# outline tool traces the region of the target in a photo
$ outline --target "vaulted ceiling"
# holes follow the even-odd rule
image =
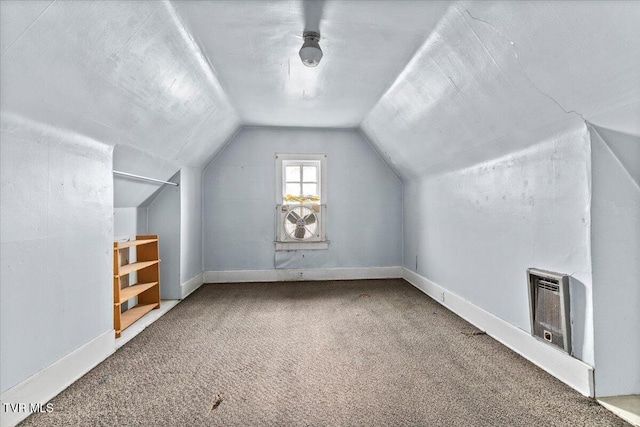
[[[358,126],[434,28],[447,9],[448,2],[359,0],[355,1],[325,1],[314,0],[304,3],[300,1],[174,2],[176,10],[211,62],[225,90],[244,123],[250,125],[352,128]],[[319,27],[324,57],[317,68],[304,67],[298,55],[304,29]]]
[[[502,2],[457,2],[358,0],[208,1],[58,1],[0,1],[1,105],[3,117],[15,115],[68,130],[113,145],[147,153],[177,166],[202,166],[210,160],[242,125],[309,127],[360,127],[380,153],[405,177],[473,164],[526,146],[587,120],[608,129],[640,135],[640,3],[632,1]],[[321,32],[324,57],[318,68],[304,68],[298,57],[303,29],[316,26]]]
[[[604,2],[592,1],[534,2],[460,2],[452,6],[381,99],[362,122],[362,129],[403,176],[422,175],[469,166],[516,151],[588,122],[625,133],[640,135],[640,2]]]

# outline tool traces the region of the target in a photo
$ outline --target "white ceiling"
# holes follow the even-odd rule
[[[239,126],[240,120],[199,49],[182,26],[170,3],[151,1],[0,1],[0,15],[2,111],[73,131],[111,145],[127,145],[177,163],[196,166],[205,164]]]
[[[361,129],[403,177],[428,174],[465,167],[519,150],[589,122],[603,127],[630,134],[640,135],[640,2],[588,1],[548,2],[459,2],[451,8],[390,88],[362,122]]]
[[[422,1],[337,0],[323,1],[313,0],[306,3],[300,0],[270,1],[203,1],[173,2],[175,8],[213,66],[222,85],[244,123],[250,125],[321,127],[357,127],[433,29],[446,10],[450,2]],[[298,55],[304,29],[310,25],[316,30],[318,19],[324,56],[318,68],[305,68]]]
[[[114,145],[127,146],[176,165],[203,166],[217,153],[241,125],[316,127],[360,127],[403,176],[468,165],[534,144],[547,135],[582,123],[583,118],[602,127],[640,135],[640,3],[632,1],[502,2],[444,2],[375,0],[239,1],[0,1],[0,74],[2,115],[21,116]],[[304,68],[297,56],[304,27],[319,27],[324,57],[318,68]]]

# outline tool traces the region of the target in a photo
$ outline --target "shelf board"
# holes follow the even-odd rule
[[[148,283],[141,283],[129,286],[124,288],[120,290],[120,299],[119,304],[123,303],[158,284],[158,282],[152,282]]]
[[[120,332],[128,327],[136,321],[155,308],[158,307],[158,303],[151,303],[153,304],[138,305],[126,311],[121,314],[121,330],[116,332]]]
[[[155,260],[151,261],[143,261],[124,265],[119,267],[119,275],[120,277],[131,273],[148,267],[159,263],[159,260]],[[119,277],[116,274],[115,277]]]
[[[114,242],[114,249],[122,249],[141,245],[156,242],[159,240],[157,239],[146,239],[142,240],[136,240],[124,242]]]

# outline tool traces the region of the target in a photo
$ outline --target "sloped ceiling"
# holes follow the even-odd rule
[[[362,122],[362,130],[393,166],[404,176],[414,176],[468,166],[521,149],[586,121],[625,133],[640,135],[640,3],[636,2],[463,2],[454,4],[390,88]]]
[[[239,127],[240,120],[221,87],[213,70],[185,29],[170,2],[144,1],[61,1],[49,2],[1,1],[0,6],[1,24],[1,104],[2,112],[67,129],[108,144],[129,146],[181,165],[203,166]]]
[[[640,134],[640,2],[591,1],[545,2],[458,2],[351,0],[218,1],[32,1],[0,1],[2,112],[70,130],[93,139],[151,154],[171,166],[203,166],[218,152],[241,125],[341,127],[359,127],[403,177],[472,164],[532,145],[547,136],[587,121],[623,133]],[[317,69],[304,68],[297,57],[303,30],[311,25],[320,29],[325,56]]]
[[[427,1],[331,0],[237,1],[174,1],[175,8],[217,71],[220,79],[245,125],[351,128],[358,127],[362,120],[431,32],[446,10],[449,2]],[[319,29],[324,56],[318,68],[306,68],[298,56],[304,29]]]

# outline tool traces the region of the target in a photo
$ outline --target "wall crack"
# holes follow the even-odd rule
[[[485,24],[491,28],[499,38],[506,40],[513,50],[514,57],[522,71],[525,78],[536,91],[551,101],[566,114],[574,114],[580,117],[585,122],[587,122],[586,118],[580,113],[575,110],[568,110],[561,105],[556,99],[541,89],[531,78],[528,74],[525,67],[520,61],[517,51],[515,42],[511,40],[501,33],[501,32],[496,26],[489,22],[480,18],[473,16],[469,10],[465,9],[464,12],[473,20]]]

